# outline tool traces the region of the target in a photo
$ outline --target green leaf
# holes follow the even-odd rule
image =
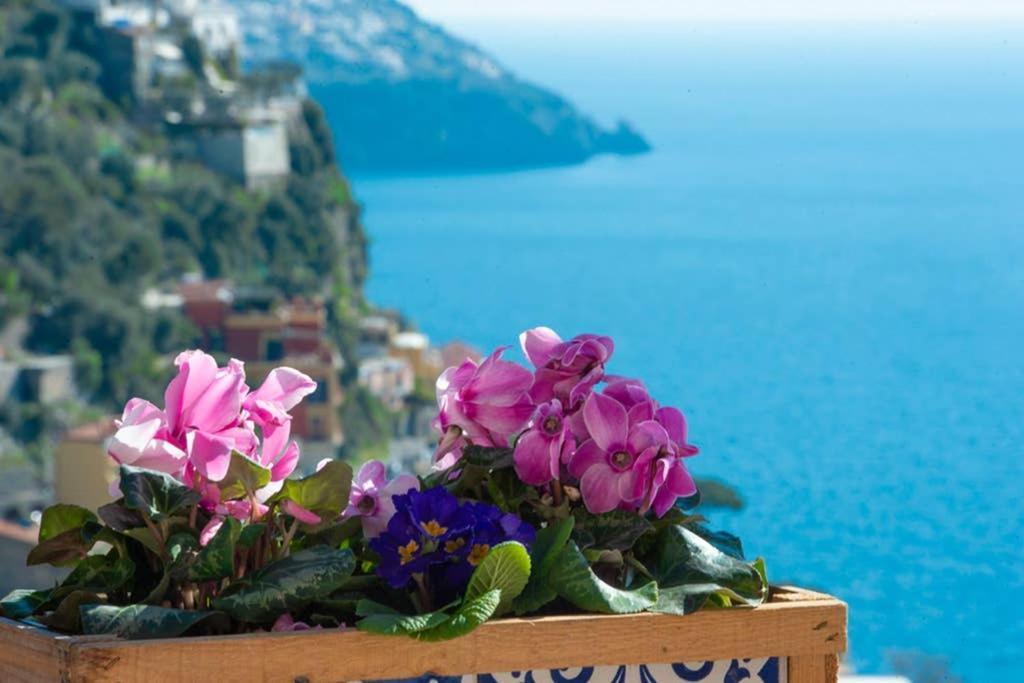
[[[264,523],[251,523],[242,528],[237,541],[237,546],[241,548],[250,548],[264,533],[267,525]]]
[[[160,638],[176,637],[185,633],[198,624],[206,622],[209,626],[220,629],[225,625],[225,616],[216,612],[172,609],[157,606],[136,604],[123,607],[104,605],[85,605],[80,608],[83,633],[89,635],[106,634],[131,639]]]
[[[80,529],[89,522],[97,522],[97,516],[90,511],[77,505],[57,504],[51,506],[44,511],[40,523],[39,536],[38,540],[41,543],[56,537],[67,531]]]
[[[0,614],[11,619],[23,619],[30,616],[49,599],[52,590],[39,590],[17,589],[6,595],[0,602]]]
[[[271,472],[240,452],[233,450],[226,476],[219,484],[222,501],[233,500],[243,498],[270,483],[271,477]]]
[[[80,609],[82,605],[102,604],[104,600],[96,593],[88,590],[74,590],[66,595],[60,602],[56,609],[48,614],[38,617],[39,621],[49,627],[56,630],[73,633],[79,633],[82,629]]]
[[[186,562],[191,552],[199,550],[199,546],[198,541],[192,533],[186,532],[180,532],[171,535],[167,542],[167,556],[173,569],[183,566]]]
[[[712,530],[706,526],[696,522],[683,525],[688,529],[696,534],[724,553],[740,560],[745,560],[745,557],[741,540],[736,536],[728,532]]]
[[[345,462],[334,460],[329,462],[317,472],[305,478],[294,480],[286,480],[282,489],[275,498],[290,500],[315,513],[323,519],[332,519],[340,515],[347,505],[353,476],[351,467]]]
[[[205,547],[200,550],[189,571],[189,578],[194,581],[211,581],[231,576],[234,570],[235,549],[242,530],[242,525],[237,519],[228,516],[218,531]]]
[[[437,611],[419,615],[406,615],[387,606],[368,599],[360,599],[356,606],[356,615],[363,617],[356,625],[359,630],[385,635],[411,635],[435,627],[448,620],[449,616],[442,611]]]
[[[124,503],[127,508],[145,513],[154,520],[159,521],[182,509],[199,502],[201,496],[199,492],[187,487],[166,473],[124,465],[120,465],[120,488],[124,496]]]
[[[120,588],[132,578],[135,572],[135,564],[128,557],[122,557],[113,551],[103,555],[90,555],[78,562],[74,569],[61,584],[61,588],[89,588],[101,592],[109,592]]]
[[[129,509],[124,506],[124,498],[117,501],[103,505],[97,509],[97,513],[100,519],[115,531],[124,532],[129,529],[139,527],[143,527],[145,523],[138,511]]]
[[[152,552],[158,557],[162,557],[164,549],[160,541],[154,534],[152,530],[145,526],[127,529],[123,533],[124,536],[136,540]]]
[[[512,448],[495,447],[488,447],[473,445],[464,448],[462,459],[469,464],[480,466],[489,469],[499,469],[510,468],[514,463],[513,457],[514,451]]]
[[[83,527],[69,529],[41,542],[28,553],[26,560],[27,565],[36,565],[46,563],[57,566],[64,566],[75,563],[85,557],[94,544],[96,533],[102,529],[97,523],[87,521]]]
[[[353,572],[356,559],[350,550],[336,550],[323,546],[317,546],[300,551],[266,566],[246,579],[235,584],[239,588],[221,595],[214,603],[215,608],[226,612],[239,620],[258,623],[270,621],[284,612],[300,609],[320,598],[325,598],[343,585]]]
[[[650,608],[650,611],[669,614],[682,615],[690,614],[702,608],[712,596],[718,593],[722,588],[716,584],[689,584],[679,586],[667,587],[660,587],[656,605]]]
[[[591,569],[585,557],[574,542],[570,541],[561,552],[551,572],[550,583],[559,595],[585,611],[618,614],[640,612],[648,609],[656,604],[658,596],[658,587],[653,581],[635,590],[618,589],[601,580]]]
[[[495,545],[475,569],[466,590],[464,600],[469,601],[497,588],[502,593],[500,602],[495,613],[500,614],[509,609],[514,599],[522,593],[531,575],[531,559],[525,546],[513,540]]]
[[[519,615],[536,611],[557,597],[557,591],[551,587],[549,579],[552,566],[568,541],[573,530],[575,521],[571,516],[552,523],[538,531],[530,553],[531,559],[531,571],[528,583],[523,591],[513,602],[513,610]]]
[[[617,510],[598,515],[592,514],[583,509],[575,511],[577,523],[573,533],[573,539],[581,549],[595,548],[600,549],[625,550],[631,549],[636,541],[644,534],[653,530],[653,525],[641,515],[632,512]]]
[[[488,620],[497,610],[502,600],[500,589],[492,589],[470,600],[465,600],[456,612],[442,623],[432,628],[415,634],[415,638],[426,641],[436,641],[447,640],[467,634]]]
[[[683,586],[702,587],[692,593],[697,594],[708,586],[718,586],[717,592],[733,596],[735,600],[751,605],[760,604],[767,596],[767,585],[757,567],[723,552],[702,537],[682,526],[674,526],[662,530],[658,535],[658,540],[650,557],[644,559],[644,563],[655,577],[662,589]]]

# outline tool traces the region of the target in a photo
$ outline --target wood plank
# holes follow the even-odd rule
[[[613,616],[599,615],[497,620],[484,625],[466,637],[440,643],[422,643],[408,639],[337,630],[145,641],[77,642],[69,653],[70,681],[93,682],[139,680],[162,681],[210,680],[227,681],[342,681],[413,677],[429,673],[448,675],[581,666],[671,662],[771,656],[803,657],[812,655],[821,663],[825,655],[836,655],[846,648],[846,605],[830,598],[774,602],[752,610],[711,610],[684,617],[649,614]]]
[[[788,683],[838,683],[838,655],[831,654],[829,655],[807,655],[792,657],[788,660]]]
[[[7,683],[33,683],[65,680],[67,672],[67,654],[70,638],[58,636],[50,632],[16,621],[0,618],[0,681]]]

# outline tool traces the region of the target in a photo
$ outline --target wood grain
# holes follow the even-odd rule
[[[805,655],[788,658],[788,683],[838,683],[838,656],[833,654],[826,655]]]
[[[25,624],[5,619],[0,619],[0,680],[4,683],[34,683],[38,681],[61,681],[66,673],[66,653],[70,638],[57,636],[47,631]]]
[[[65,654],[66,667],[54,663],[38,676],[2,680],[58,680],[45,675],[58,669],[70,682],[137,681],[301,681],[309,683],[415,677],[427,673],[451,675],[578,666],[703,661],[741,657],[789,656],[799,661],[816,659],[824,670],[825,657],[843,652],[846,646],[846,605],[833,598],[816,594],[800,599],[800,591],[785,590],[778,599],[759,608],[706,611],[684,617],[648,614],[614,616],[596,615],[497,620],[483,625],[468,636],[440,643],[423,643],[404,638],[335,630],[140,641],[72,638]],[[0,648],[21,650],[27,644],[7,639]],[[815,678],[791,679],[803,683]],[[19,657],[8,652],[1,657]]]

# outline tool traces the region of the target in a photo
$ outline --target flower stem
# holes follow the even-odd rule
[[[298,529],[299,523],[299,519],[294,519],[292,523],[284,535],[278,558],[279,559],[288,556],[290,552],[290,545]]]
[[[561,505],[563,498],[563,492],[561,483],[559,479],[554,479],[551,483],[551,492],[554,506],[557,507]]]
[[[417,595],[421,612],[426,613],[433,610],[432,598],[429,590],[426,584],[426,577],[421,573],[416,573],[412,575],[417,587]]]

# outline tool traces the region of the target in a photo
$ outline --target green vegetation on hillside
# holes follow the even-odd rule
[[[93,28],[50,2],[19,0],[0,6],[0,326],[23,316],[29,324],[25,347],[40,353],[73,353],[81,392],[91,401],[112,410],[133,394],[152,398],[165,381],[170,354],[196,338],[190,325],[177,310],[144,310],[139,297],[147,287],[172,284],[187,272],[273,286],[286,295],[315,294],[331,296],[331,329],[344,354],[351,358],[353,318],[364,306],[361,287],[366,275],[365,238],[346,182],[336,166],[330,132],[319,105],[307,100],[289,138],[293,172],[281,188],[255,193],[194,163],[179,139],[166,135],[160,124],[141,125],[129,109],[104,97]]]

